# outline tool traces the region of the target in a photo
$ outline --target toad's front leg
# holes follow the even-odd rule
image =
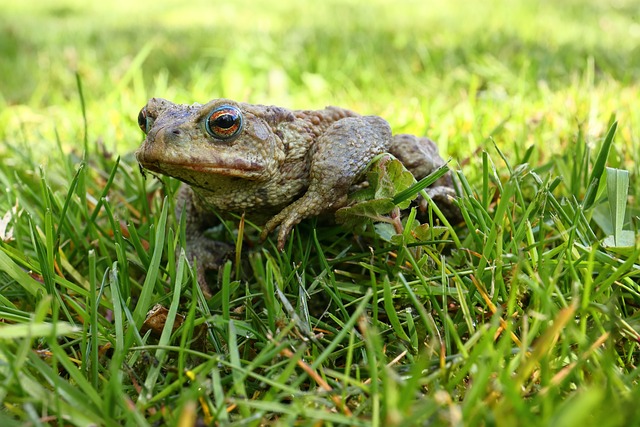
[[[278,249],[282,250],[292,228],[303,219],[325,212],[333,212],[346,204],[349,188],[363,176],[368,164],[376,155],[385,151],[390,144],[391,130],[387,122],[380,117],[368,116],[344,118],[334,123],[318,138],[311,162],[309,187],[303,196],[286,207],[267,222],[260,237],[264,239],[280,224],[277,243]]]
[[[217,217],[211,212],[203,208],[197,197],[190,187],[183,185],[180,189],[176,201],[176,215],[178,219],[184,214],[186,226],[185,235],[186,233],[187,257],[191,263],[197,260],[197,281],[205,296],[210,298],[211,290],[207,278],[207,271],[216,271],[225,261],[227,257],[233,250],[233,246],[223,242],[217,241],[205,236],[205,231],[218,223]]]

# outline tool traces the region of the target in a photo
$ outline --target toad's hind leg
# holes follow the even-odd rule
[[[368,116],[366,117],[350,117],[339,120],[331,125],[317,140],[312,155],[309,176],[309,187],[303,196],[286,207],[266,223],[261,236],[263,239],[280,224],[277,247],[282,250],[292,228],[303,219],[340,208],[346,203],[348,191],[362,176],[371,160],[377,155],[387,150],[391,139],[391,131],[388,123],[379,117]]]
[[[418,180],[424,178],[437,169],[446,163],[439,154],[436,144],[431,139],[405,134],[399,134],[393,136],[389,152],[401,161],[404,165],[414,176]],[[456,194],[453,186],[453,182],[450,171],[440,178],[425,191],[438,206],[445,216],[451,221],[458,222],[461,218],[460,209],[452,202]],[[419,200],[419,207],[422,212],[425,212],[428,205],[427,201],[421,198]]]

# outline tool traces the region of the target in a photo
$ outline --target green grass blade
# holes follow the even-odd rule
[[[589,209],[593,204],[595,200],[601,178],[604,172],[606,164],[614,137],[618,126],[617,121],[614,121],[606,135],[605,138],[595,162],[589,181],[589,186],[583,202],[583,206],[584,210]]]
[[[26,291],[33,296],[36,296],[40,292],[44,291],[44,287],[42,283],[40,283],[34,279],[22,269],[4,252],[4,248],[0,246],[0,270],[3,271],[17,283]]]
[[[157,223],[157,227],[155,233],[155,246],[151,257],[151,261],[148,267],[148,272],[143,285],[138,302],[133,313],[133,317],[136,329],[140,328],[150,307],[150,303],[155,285],[158,279],[160,264],[164,246],[165,230],[168,214],[168,207],[169,203],[165,200],[160,216]]]
[[[621,236],[624,223],[627,202],[627,198],[629,183],[629,171],[611,168],[606,168],[607,172],[607,191],[610,213],[613,224],[614,234],[614,241],[616,246],[622,246]]]

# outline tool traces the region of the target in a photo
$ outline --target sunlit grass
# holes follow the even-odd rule
[[[637,238],[640,107],[637,6],[634,1],[500,2],[424,1],[230,2],[0,2],[0,320],[0,424],[192,425],[193,419],[215,424],[435,425],[596,425],[631,425],[636,416],[640,295]],[[419,245],[408,223],[404,233],[392,238],[370,226],[354,234],[342,228],[305,222],[297,228],[283,253],[257,242],[257,231],[245,224],[243,251],[222,269],[214,296],[207,301],[196,286],[180,246],[185,239],[172,210],[176,181],[143,178],[131,153],[143,139],[135,121],[139,110],[154,95],[189,104],[222,97],[294,108],[319,108],[331,104],[385,117],[395,130],[435,138],[458,179],[464,222]],[[155,303],[167,308],[168,323],[156,337],[140,326]],[[622,250],[600,242],[621,229],[633,235]],[[607,183],[606,167],[629,172],[628,196],[624,183]],[[237,223],[216,234],[233,243]]]

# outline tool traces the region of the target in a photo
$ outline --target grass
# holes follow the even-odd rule
[[[0,76],[0,320],[0,424],[5,425],[228,425],[632,425],[637,418],[640,303],[637,226],[640,107],[638,6],[632,1],[494,1],[472,4],[460,1],[346,2],[205,2],[103,3],[71,1],[19,3],[0,0]],[[214,296],[204,299],[185,260],[180,219],[173,216],[174,180],[144,180],[131,153],[143,139],[136,125],[137,113],[151,95],[188,103],[220,97],[299,108],[320,108],[329,103],[385,117],[396,131],[431,136],[453,162],[465,222],[451,227],[419,226],[408,212],[392,231],[384,222],[355,229],[306,222],[298,226],[282,254],[269,242],[259,245],[257,228],[232,222],[215,233],[229,242],[245,241],[236,257],[222,268]],[[156,334],[142,325],[155,303],[167,309]]]

